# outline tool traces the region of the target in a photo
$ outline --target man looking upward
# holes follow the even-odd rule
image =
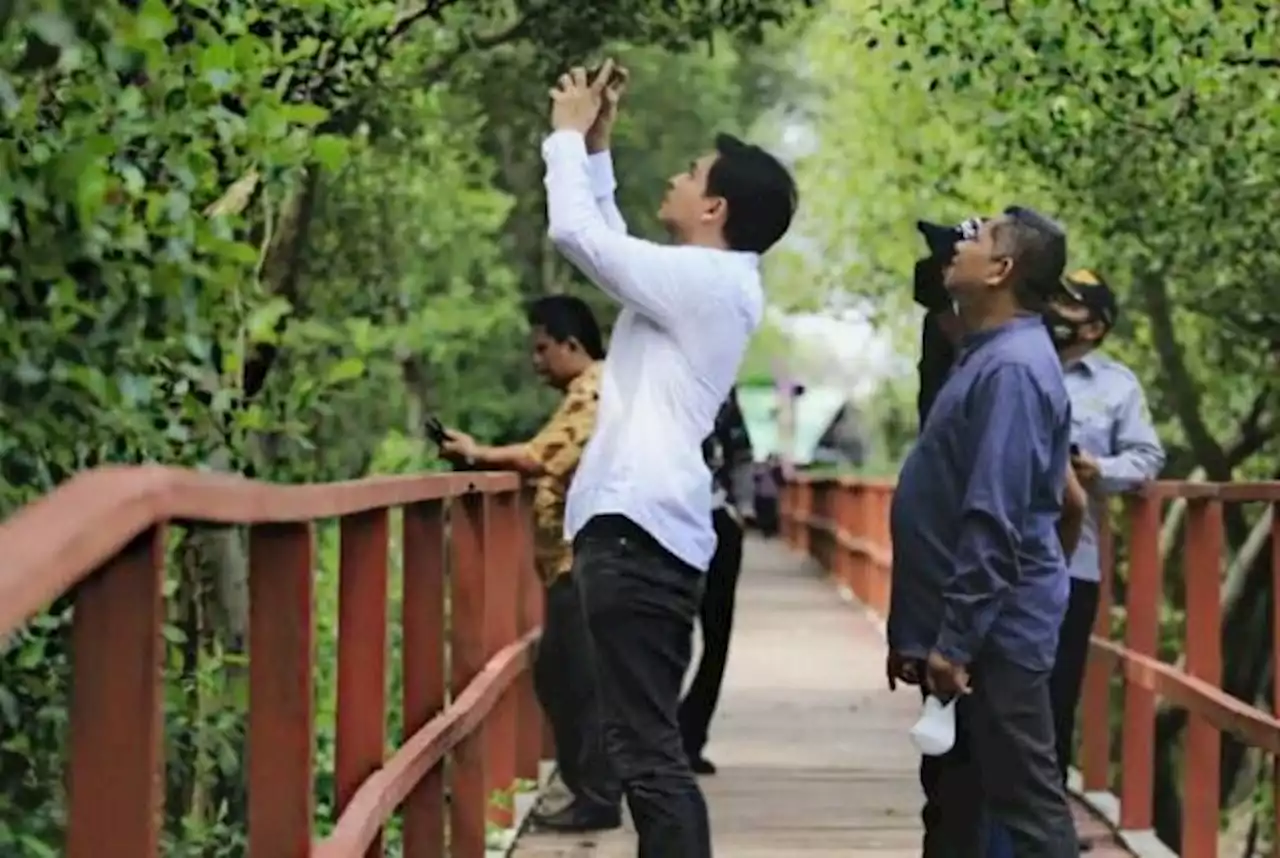
[[[543,144],[550,238],[561,253],[621,306],[604,367],[597,425],[569,491],[564,532],[574,545],[573,576],[578,580],[592,648],[608,751],[620,777],[638,833],[640,858],[701,858],[712,855],[706,805],[683,748],[677,716],[682,679],[690,661],[692,628],[716,540],[711,518],[711,477],[700,450],[735,379],[748,342],[761,319],[764,304],[758,260],[787,231],[796,208],[796,185],[785,168],[766,151],[726,135],[717,136],[715,150],[696,158],[671,179],[658,216],[673,239],[668,246],[631,237],[613,199],[615,182],[607,143],[622,92],[611,60],[591,79],[582,67],[563,75],[552,92],[551,134]]]
[[[1066,255],[1066,237],[1056,224],[1028,209],[1011,208],[957,243],[944,272],[944,285],[955,303],[965,333],[955,364],[929,411],[918,440],[902,468],[891,511],[893,581],[888,631],[892,666],[924,661],[924,680],[932,693],[945,700],[958,696],[956,746],[932,761],[926,789],[924,857],[983,858],[984,811],[1008,833],[1019,858],[1062,858],[1079,855],[1073,823],[1057,768],[1050,696],[1050,676],[1068,592],[1067,568],[1058,529],[1068,472],[1071,410],[1060,363],[1039,312],[1057,290]]]

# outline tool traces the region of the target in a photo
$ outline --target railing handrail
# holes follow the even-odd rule
[[[1280,502],[1280,480],[1215,482],[1184,480],[1156,480],[1146,482],[1125,495],[1142,496],[1165,500],[1217,500],[1233,503],[1263,502],[1270,503]],[[892,478],[869,478],[852,475],[818,474],[807,474],[800,472],[790,478],[791,482],[816,485],[833,484],[848,487],[866,486],[871,487],[893,487],[897,481]]]
[[[157,465],[105,466],[85,471],[25,506],[0,524],[0,640],[13,632],[91,574],[151,526],[171,521],[239,525],[305,522],[479,492],[509,491],[520,487],[516,473],[475,472],[379,477],[330,483],[287,485],[253,480],[234,475]]]
[[[1122,641],[1113,626],[1115,553],[1111,522],[1100,529],[1101,583],[1082,697],[1081,776],[1086,798],[1110,791],[1115,763],[1111,750],[1111,682],[1120,676],[1124,695],[1119,796],[1107,796],[1108,817],[1124,837],[1152,828],[1156,703],[1159,698],[1190,716],[1183,742],[1189,762],[1184,762],[1182,854],[1211,857],[1217,853],[1221,735],[1228,734],[1249,747],[1280,755],[1280,691],[1271,706],[1235,697],[1223,687],[1221,586],[1225,553],[1223,508],[1228,504],[1265,504],[1271,506],[1271,575],[1280,578],[1280,481],[1210,482],[1164,480],[1146,483],[1126,494],[1127,537],[1126,623]],[[887,618],[892,559],[889,511],[894,481],[850,476],[800,474],[783,487],[783,533],[793,546],[811,555],[873,611]],[[1184,660],[1175,666],[1160,659],[1164,563],[1160,536],[1162,511],[1173,501],[1186,504]],[[1280,659],[1280,650],[1273,644],[1273,660]],[[1278,602],[1272,593],[1273,617]]]

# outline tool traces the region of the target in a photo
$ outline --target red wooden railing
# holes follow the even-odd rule
[[[325,485],[277,486],[227,476],[158,467],[102,468],[77,477],[0,525],[0,639],[70,590],[74,598],[66,857],[157,856],[163,797],[162,672],[166,528],[230,523],[250,527],[249,592],[248,839],[251,858],[380,856],[381,829],[398,809],[402,812],[404,856],[420,858],[448,853],[457,858],[480,858],[485,852],[486,822],[505,811],[490,808],[490,790],[508,789],[517,778],[536,778],[542,743],[541,721],[527,668],[540,623],[541,602],[520,485],[515,475],[465,474],[373,479]],[[314,521],[340,521],[335,796],[339,816],[329,837],[313,840]],[[386,754],[389,518],[397,508],[403,519],[403,742]],[[450,797],[446,814],[445,757]]]
[[[1280,681],[1269,710],[1221,691],[1221,591],[1224,565],[1223,504],[1268,504],[1272,506],[1271,557],[1273,588],[1272,665],[1280,663],[1280,616],[1275,600],[1280,591],[1280,482],[1231,484],[1158,482],[1127,498],[1120,539],[1105,527],[1102,591],[1082,703],[1079,763],[1086,794],[1106,793],[1118,779],[1116,823],[1122,831],[1139,832],[1152,828],[1156,700],[1188,712],[1182,768],[1183,821],[1180,854],[1197,858],[1216,858],[1218,853],[1221,733],[1273,755],[1276,807],[1280,804]],[[799,477],[783,489],[783,535],[792,546],[813,556],[861,601],[883,617],[887,612],[891,558],[888,522],[892,483],[841,478],[809,479]],[[1179,651],[1185,656],[1180,667],[1160,660],[1158,646],[1164,597],[1159,543],[1163,505],[1178,500],[1186,501],[1187,515],[1184,558],[1185,630]],[[1118,542],[1127,548],[1124,640],[1112,639],[1112,618],[1116,599],[1114,550]],[[1110,712],[1113,676],[1123,685],[1123,725],[1118,759],[1112,754]],[[1272,839],[1280,856],[1280,812]]]

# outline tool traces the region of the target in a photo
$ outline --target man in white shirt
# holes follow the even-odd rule
[[[716,139],[716,151],[696,159],[671,180],[659,214],[674,242],[667,246],[629,236],[613,198],[615,182],[607,144],[621,90],[611,61],[591,81],[580,67],[562,76],[552,95],[552,133],[543,144],[550,238],[565,257],[622,305],[604,366],[597,424],[569,491],[565,522],[566,537],[574,542],[573,576],[579,581],[593,652],[608,753],[622,781],[639,838],[640,858],[705,858],[712,853],[706,805],[684,751],[677,716],[682,679],[690,661],[692,629],[716,540],[711,518],[711,477],[700,450],[736,377],[747,343],[760,321],[764,305],[758,258],[787,232],[796,207],[796,186],[785,168],[767,152],[723,134]]]

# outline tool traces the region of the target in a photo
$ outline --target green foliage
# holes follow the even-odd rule
[[[1168,477],[1198,472],[1212,479],[1274,478],[1279,472],[1280,397],[1275,382],[1280,346],[1280,257],[1273,177],[1280,166],[1280,81],[1276,76],[1280,13],[1272,4],[1181,0],[1159,4],[955,0],[832,0],[803,42],[804,58],[823,94],[809,105],[821,144],[801,168],[802,193],[810,195],[803,226],[818,248],[807,275],[875,300],[885,329],[899,335],[905,351],[915,351],[919,313],[908,309],[912,261],[925,250],[913,226],[917,218],[948,221],[1017,203],[1038,206],[1067,224],[1073,266],[1096,269],[1118,289],[1122,322],[1104,347],[1138,372],[1170,456]],[[1224,688],[1243,700],[1265,699],[1267,678],[1252,654],[1269,639],[1266,611],[1271,587],[1266,562],[1249,562],[1224,609]],[[1156,813],[1160,836],[1173,843],[1179,826],[1177,712],[1159,718]],[[1182,564],[1169,557],[1162,624],[1168,641],[1181,641]],[[1236,557],[1258,513],[1232,506],[1225,515],[1231,555]],[[1226,743],[1224,781],[1243,772],[1237,748]]]
[[[566,63],[596,60],[611,43],[637,71],[633,99],[618,142],[624,206],[647,234],[667,175],[709,145],[713,130],[743,131],[786,76],[773,57],[750,55],[768,25],[811,4],[788,0],[695,4],[428,0],[418,3],[296,0],[264,5],[240,0],[0,3],[0,423],[0,515],[90,465],[155,460],[297,482],[438,468],[420,428],[428,411],[496,442],[523,436],[535,429],[551,401],[527,370],[521,301],[582,284],[545,247],[538,144],[546,129],[546,84]],[[198,531],[176,534],[172,547],[165,702],[168,769],[165,850],[174,855],[235,856],[244,850],[243,535]],[[57,854],[63,823],[60,791],[67,712],[69,603],[60,603],[0,646],[0,854]],[[319,548],[317,817],[331,821],[335,535],[323,528]]]

